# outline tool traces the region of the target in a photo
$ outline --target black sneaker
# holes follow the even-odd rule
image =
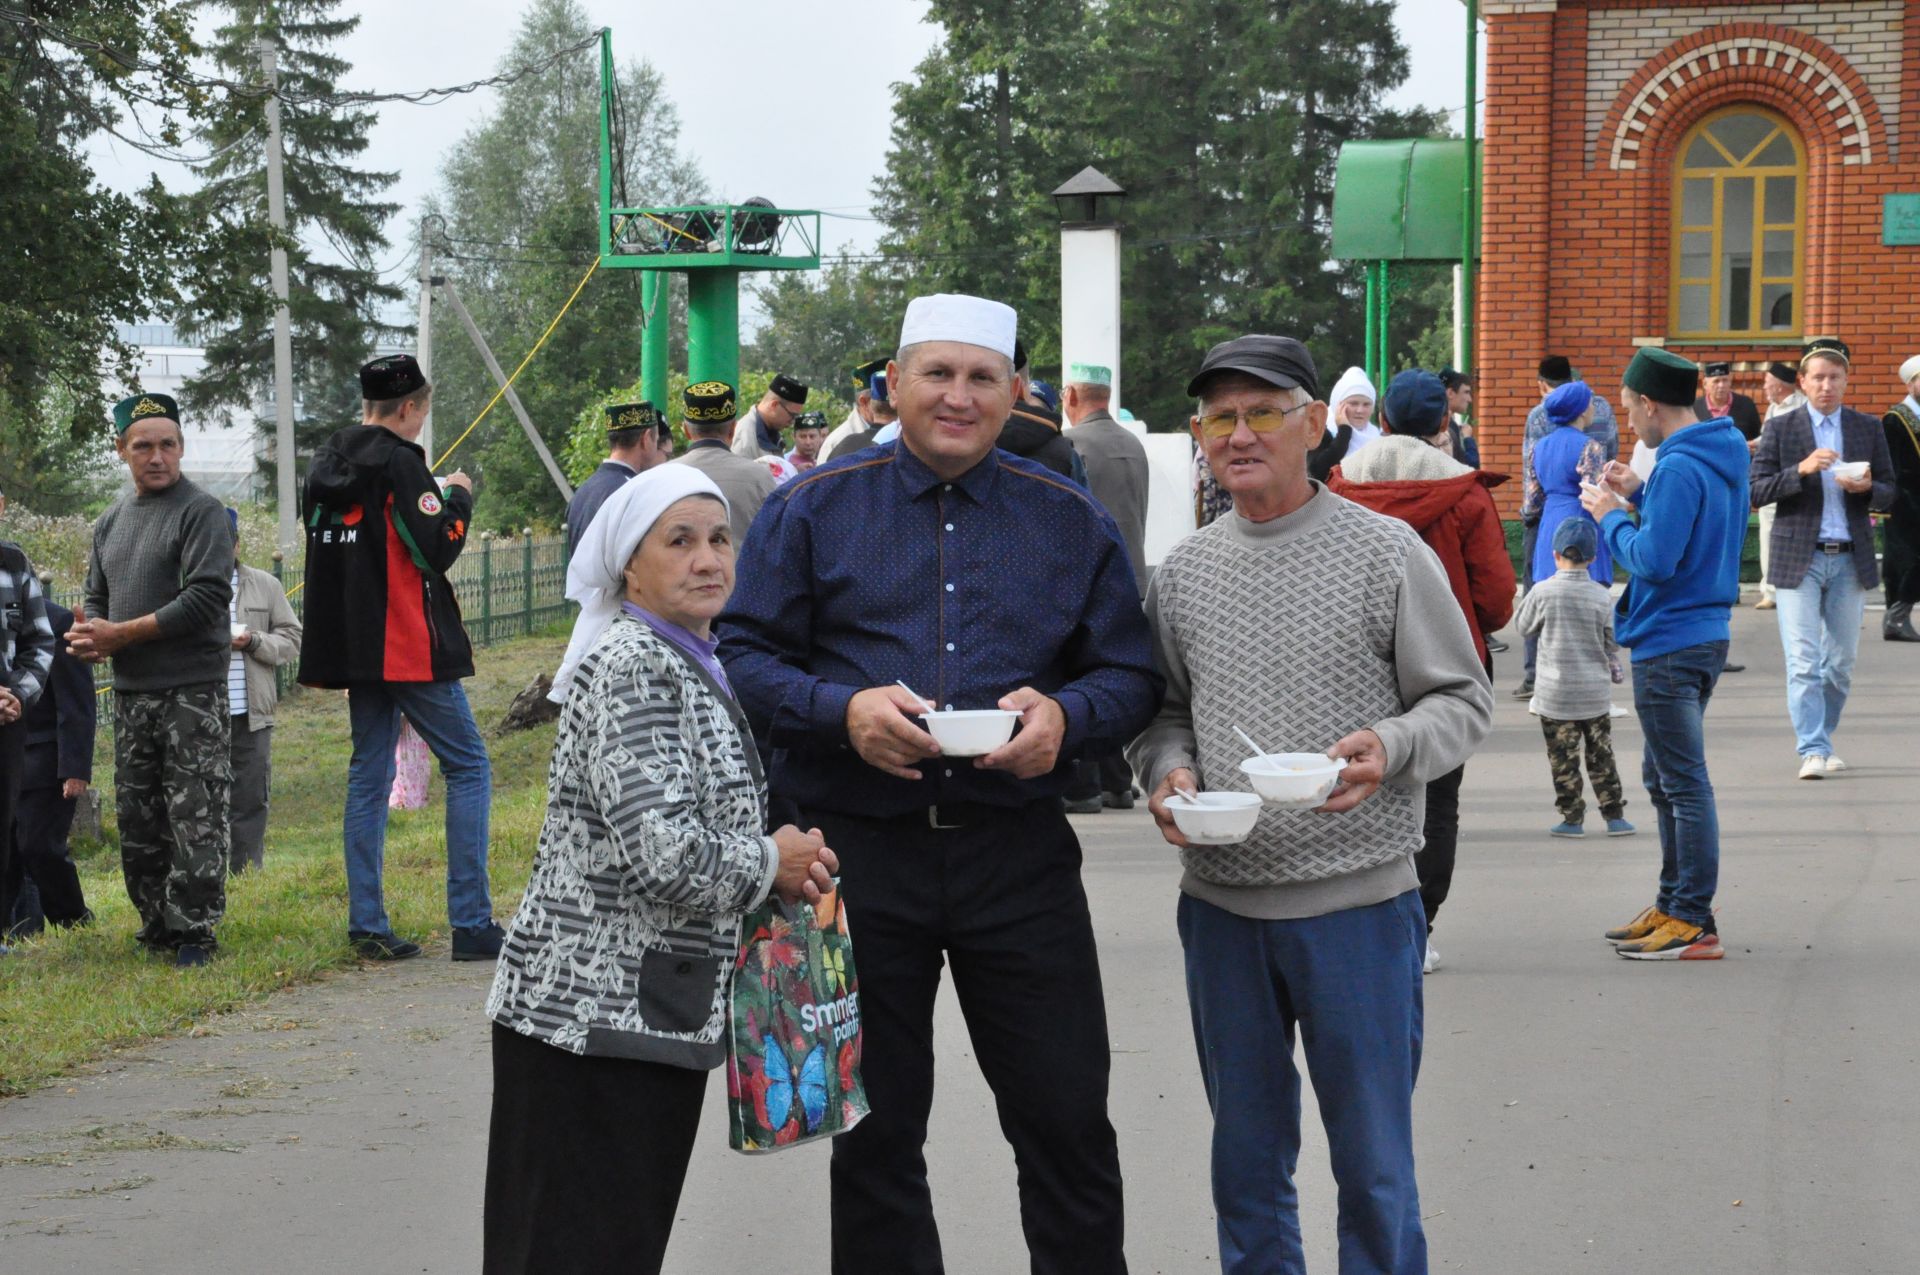
[[[491,921],[483,927],[453,927],[451,957],[452,961],[487,961],[496,959],[504,942],[505,932],[497,923]]]
[[[1503,640],[1493,637],[1487,637],[1486,642],[1488,651],[1495,654],[1506,653],[1511,649],[1509,644]]]
[[[203,945],[192,943],[184,943],[175,951],[173,963],[178,968],[187,968],[208,965],[212,959],[210,951]]]
[[[390,932],[380,933],[349,931],[348,937],[350,946],[363,959],[389,961],[406,959],[420,955],[422,950],[419,944],[398,937]]]
[[[1531,698],[1534,693],[1534,682],[1530,679],[1521,683],[1512,693],[1512,698],[1519,700],[1526,700]]]
[[[1132,810],[1135,806],[1135,796],[1129,789],[1123,792],[1110,792],[1102,794],[1102,802],[1105,807],[1120,810]]]
[[[1101,796],[1097,794],[1092,797],[1078,800],[1072,799],[1067,800],[1065,804],[1066,812],[1070,814],[1091,814],[1100,813],[1105,806],[1105,802]]]

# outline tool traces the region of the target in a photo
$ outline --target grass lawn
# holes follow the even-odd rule
[[[19,944],[0,963],[0,1095],[17,1094],[79,1065],[150,1038],[184,1030],[205,1016],[358,963],[345,944],[347,904],[339,828],[350,748],[345,700],[339,693],[304,690],[284,702],[276,716],[272,802],[264,871],[230,879],[218,955],[210,966],[180,971],[142,952],[132,937],[139,924],[119,871],[117,851],[106,846],[80,859],[81,880],[97,921],[86,929],[48,934]],[[490,866],[495,915],[505,924],[528,877],[544,807],[546,770],[553,740],[551,724],[496,739],[491,732],[513,697],[537,672],[554,670],[565,646],[563,631],[476,650],[477,675],[465,685],[492,756],[494,773]],[[385,898],[396,932],[427,944],[426,960],[448,960],[444,885],[443,784],[436,770],[429,805],[418,811],[393,813],[386,850]],[[110,732],[103,729],[96,752],[95,786],[103,793],[111,828],[112,760]]]

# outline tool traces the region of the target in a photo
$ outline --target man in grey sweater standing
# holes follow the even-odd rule
[[[68,634],[69,651],[92,663],[113,663],[116,804],[124,877],[143,923],[137,939],[185,968],[207,963],[215,946],[214,928],[223,914],[229,846],[230,761],[227,692],[233,538],[223,505],[179,473],[184,441],[176,401],[159,393],[123,399],[114,409],[118,451],[135,484],[95,524],[83,611]]]
[[[1328,414],[1307,349],[1289,337],[1247,336],[1212,347],[1187,391],[1200,400],[1192,428],[1234,511],[1179,543],[1155,573],[1146,603],[1169,693],[1157,719],[1129,750],[1165,839],[1184,850],[1179,919],[1193,1026],[1214,1121],[1212,1175],[1223,1273],[1304,1272],[1293,1172],[1299,1151],[1301,1086],[1292,1047],[1300,1025],[1339,1190],[1340,1269],[1418,1275],[1428,1270],[1412,1153],[1412,1095],[1422,1046],[1422,968],[1426,931],[1413,856],[1421,846],[1424,784],[1460,766],[1491,728],[1492,690],[1440,561],[1409,525],[1346,501],[1308,478],[1307,453],[1322,440]],[[1178,788],[1247,791],[1236,724],[1274,750],[1323,750],[1348,762],[1328,801],[1314,810],[1267,807],[1243,843],[1193,848],[1175,828],[1165,801]]]

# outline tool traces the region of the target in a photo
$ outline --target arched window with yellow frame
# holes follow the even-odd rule
[[[1798,134],[1783,118],[1757,107],[1744,105],[1713,112],[1690,130],[1679,148],[1674,180],[1671,315],[1673,337],[1795,337],[1801,332],[1806,151]]]

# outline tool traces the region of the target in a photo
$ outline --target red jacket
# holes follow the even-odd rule
[[[1351,482],[1337,466],[1328,478],[1328,489],[1369,509],[1408,522],[1442,561],[1455,597],[1465,617],[1483,663],[1488,659],[1485,635],[1506,626],[1512,615],[1517,581],[1502,525],[1489,490],[1507,480],[1507,475],[1478,470],[1444,479]]]

